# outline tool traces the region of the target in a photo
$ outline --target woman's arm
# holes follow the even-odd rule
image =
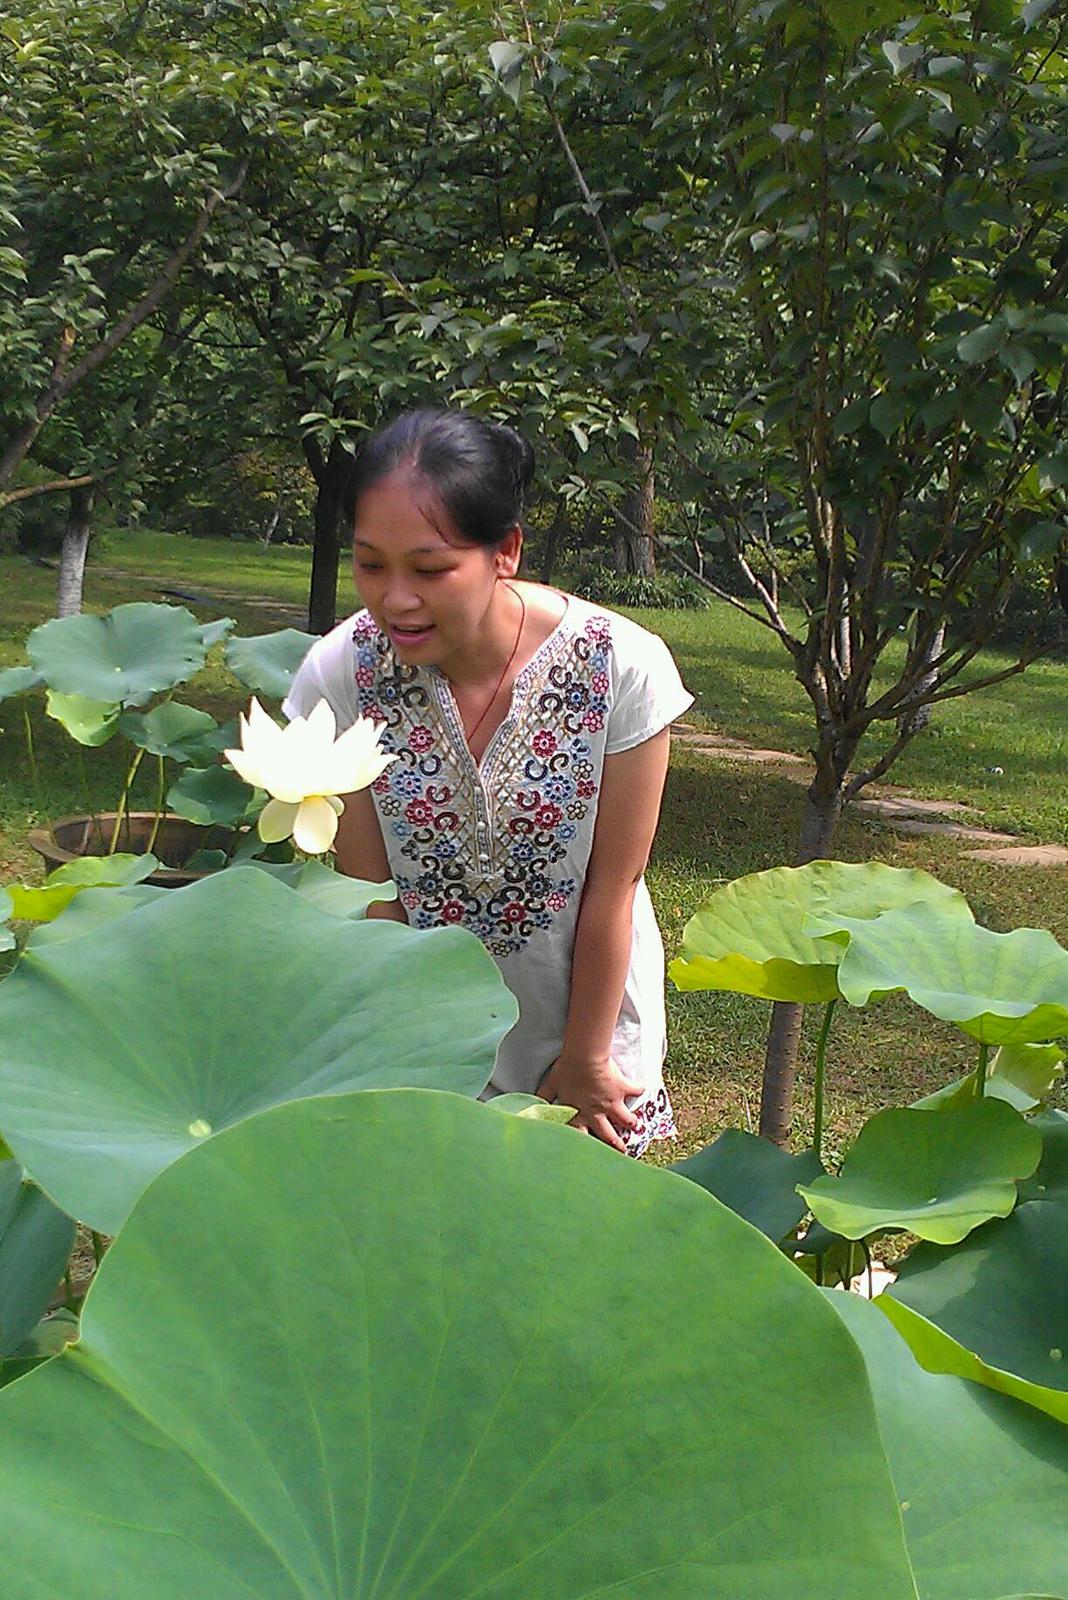
[[[370,791],[365,789],[344,797],[344,810],[340,818],[335,847],[338,870],[346,874],[370,882],[384,882],[391,877],[387,854]],[[374,902],[367,910],[367,917],[407,922],[406,912],[398,899],[390,902]]]
[[[640,1093],[644,1085],[627,1079],[610,1058],[611,1043],[620,1008],[631,955],[633,901],[636,887],[645,869],[658,822],[667,769],[670,734],[666,728],[638,746],[605,758],[594,837],[575,935],[568,1014],[561,1053],[538,1089],[543,1097],[579,1107],[575,1123],[620,1149],[626,1148],[618,1132],[635,1126],[637,1118],[625,1105],[625,1096]]]

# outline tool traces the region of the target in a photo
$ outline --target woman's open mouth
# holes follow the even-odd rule
[[[409,648],[424,643],[430,638],[434,631],[433,625],[426,625],[419,628],[387,624],[387,631],[393,644]]]

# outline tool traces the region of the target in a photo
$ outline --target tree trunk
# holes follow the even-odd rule
[[[759,1131],[761,1136],[782,1147],[788,1145],[791,1130],[794,1086],[804,1010],[801,1003],[775,1002],[767,1041],[761,1100]],[[841,781],[830,794],[817,777],[807,795],[796,865],[826,856],[841,810]]]
[[[653,451],[649,445],[625,435],[621,442],[621,455],[634,465],[634,479],[624,498],[616,521],[613,546],[614,568],[617,572],[651,576],[655,573],[654,528],[655,480]]]
[[[923,660],[928,667],[905,703],[905,707],[897,721],[898,734],[910,733],[914,735],[926,729],[931,721],[932,708],[929,704],[915,705],[916,701],[933,689],[938,679],[938,671],[930,666],[943,652],[945,638],[945,626],[943,623],[932,637],[924,653]]]
[[[547,585],[551,584],[561,541],[569,529],[569,518],[567,500],[561,495],[557,501],[554,519],[547,533],[540,573],[540,582]]]
[[[314,544],[308,615],[308,632],[325,634],[335,625],[340,548],[339,541],[341,505],[346,478],[351,466],[351,457],[335,439],[327,458],[320,457],[314,468],[317,486],[314,514]]]
[[[56,617],[64,617],[80,613],[82,608],[84,574],[91,527],[91,517],[95,490],[92,486],[75,488],[70,491],[68,517],[61,549]]]

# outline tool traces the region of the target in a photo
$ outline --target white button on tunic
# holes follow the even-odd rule
[[[692,703],[664,642],[629,619],[570,595],[561,621],[516,677],[509,711],[477,764],[470,752],[448,680],[438,669],[403,664],[365,610],[347,619],[310,649],[282,709],[290,716],[307,714],[320,698],[328,699],[341,731],[363,715],[385,725],[381,747],[398,755],[372,789],[391,871],[410,923],[419,928],[458,923],[483,940],[519,1004],[519,1020],[502,1042],[488,1092],[532,1092],[560,1052],[567,1015],[575,928],[593,837],[604,757],[637,746],[664,728]],[[671,1136],[675,1127],[661,1074],[666,1047],[663,947],[644,880],[635,893],[630,967],[612,1043],[612,1057],[645,1091],[629,1101],[641,1124],[626,1140],[631,1153],[640,1155],[652,1139]]]

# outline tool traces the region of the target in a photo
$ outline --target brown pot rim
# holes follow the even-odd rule
[[[30,829],[26,837],[29,845],[43,860],[56,866],[64,865],[84,858],[85,852],[69,851],[55,839],[55,830],[71,825],[99,823],[104,833],[110,824],[113,828],[118,812],[106,812],[78,813],[55,818],[49,826]],[[212,877],[219,869],[187,869],[183,867],[169,867],[161,863],[143,882],[176,886]],[[172,821],[195,827],[188,820],[171,813],[162,813],[160,820],[160,832],[164,831]],[[155,811],[132,811],[125,813],[131,822],[142,821],[155,822]]]

